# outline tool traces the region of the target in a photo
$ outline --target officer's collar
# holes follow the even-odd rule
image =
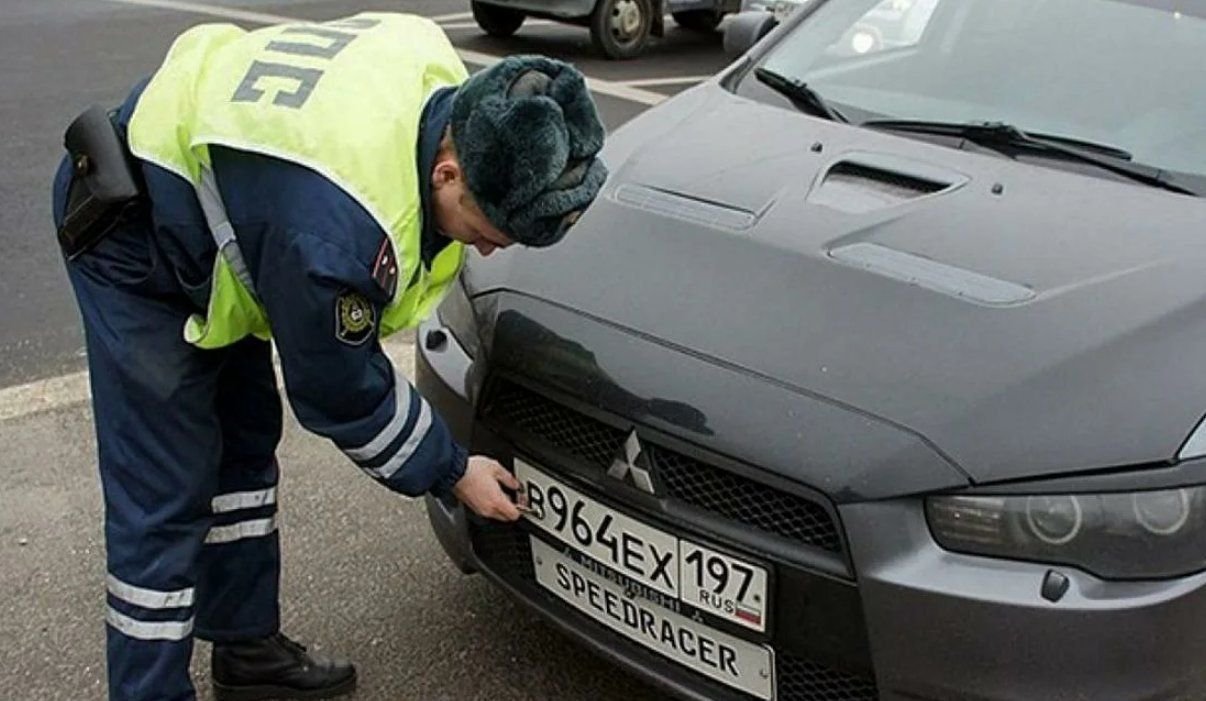
[[[451,242],[449,238],[435,229],[432,206],[432,171],[441,140],[449,124],[456,89],[452,87],[438,89],[428,100],[421,115],[419,131],[418,152],[419,185],[422,209],[421,257],[425,267],[429,268],[437,254]]]

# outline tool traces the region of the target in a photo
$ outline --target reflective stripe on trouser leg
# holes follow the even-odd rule
[[[117,644],[127,648],[138,643],[188,645],[194,625],[193,606],[195,591],[193,587],[171,590],[154,589],[129,583],[110,573],[106,582],[108,606],[105,618],[110,635],[118,636]]]
[[[104,499],[107,569],[105,618],[110,699],[125,701],[190,701],[195,698],[189,673],[195,621],[197,564],[211,523],[210,501],[216,489],[221,452],[221,429],[212,407],[225,352],[201,352],[184,342],[179,331],[191,310],[171,297],[157,298],[129,286],[121,276],[138,275],[155,253],[148,248],[152,236],[146,223],[132,222],[120,226],[92,253],[68,264],[68,275],[75,290],[85,328]],[[137,289],[148,290],[157,286],[149,283]]]
[[[219,642],[268,636],[279,629],[279,539],[276,529],[278,467],[274,458],[282,427],[282,408],[272,367],[270,343],[247,338],[231,348],[231,355],[220,379],[217,406],[223,433],[223,453],[218,489],[209,506],[215,516],[202,551],[199,577],[196,634],[202,638]]]

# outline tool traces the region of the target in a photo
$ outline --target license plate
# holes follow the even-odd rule
[[[531,542],[536,578],[541,585],[578,610],[618,633],[680,664],[728,686],[767,701],[775,697],[773,649],[746,641],[698,623],[639,597],[627,597],[624,587],[584,567],[533,535]]]
[[[679,544],[680,562],[680,599],[721,618],[760,632],[765,631],[765,593],[767,589],[767,575],[765,569],[731,557],[700,544],[683,539]]]
[[[566,544],[639,583],[725,620],[759,632],[766,631],[768,574],[765,568],[727,555],[699,543],[667,533],[601,504],[522,461],[515,460],[516,476],[525,487],[530,509],[524,516],[539,528]]]

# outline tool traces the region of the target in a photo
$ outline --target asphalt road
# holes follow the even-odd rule
[[[428,527],[422,502],[402,499],[369,480],[338,451],[290,422],[281,450],[280,529],[283,553],[282,607],[283,629],[325,654],[347,657],[358,665],[361,678],[355,701],[526,701],[531,700],[648,701],[663,698],[659,692],[626,675],[530,615],[479,577],[464,577],[447,560]],[[7,701],[84,701],[105,699],[104,628],[104,563],[100,495],[95,474],[91,416],[87,402],[66,403],[52,410],[27,414],[13,408],[13,395],[0,390],[0,440],[4,449],[0,512],[0,699]],[[192,666],[201,701],[212,699],[208,684],[208,645],[199,643]],[[410,370],[413,345],[393,349],[398,366]]]
[[[486,39],[467,20],[468,2],[409,0],[405,2],[339,2],[331,1],[187,3],[170,0],[0,0],[0,247],[0,593],[0,700],[104,699],[104,573],[100,499],[78,321],[50,226],[49,181],[59,156],[62,128],[87,103],[116,104],[135,81],[155,68],[176,34],[202,20],[256,24],[251,14],[221,20],[217,14],[248,12],[324,20],[366,9],[390,9],[444,17],[448,33],[461,49],[496,56],[519,52],[542,52],[572,60],[607,89],[596,96],[606,123],[613,129],[650,105],[649,91],[671,94],[726,64],[718,35],[703,37],[673,28],[641,61],[611,64],[594,56],[585,29],[535,22],[510,41]],[[361,668],[362,687],[356,699],[567,699],[647,701],[662,694],[623,674],[533,618],[479,578],[463,577],[449,564],[429,530],[422,505],[393,496],[364,477],[332,447],[290,424],[282,449],[281,528],[285,562],[282,586],[285,629],[322,650],[351,657]],[[202,700],[209,697],[203,644],[194,667]],[[400,367],[409,367],[409,346],[396,347]]]
[[[641,60],[620,63],[602,60],[593,51],[585,28],[530,21],[513,39],[501,40],[484,37],[467,16],[468,2],[447,0],[344,1],[320,0],[215,2],[158,0],[0,0],[0,169],[0,388],[83,368],[82,344],[76,311],[57,250],[50,221],[49,184],[61,152],[61,130],[88,103],[119,104],[133,83],[154,70],[176,34],[201,21],[231,21],[250,28],[258,23],[241,18],[243,12],[306,19],[330,19],[369,9],[413,12],[433,17],[459,15],[443,22],[457,47],[488,55],[540,52],[572,61],[592,77],[611,82],[665,80],[670,82],[639,86],[646,92],[670,94],[689,86],[690,79],[714,73],[726,64],[719,33],[706,37],[672,27]],[[596,98],[607,126],[613,130],[649,105],[599,92]]]

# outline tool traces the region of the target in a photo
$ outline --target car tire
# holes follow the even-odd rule
[[[487,34],[494,37],[505,38],[514,34],[522,25],[526,16],[522,11],[474,0],[471,4],[472,15],[480,28]]]
[[[633,58],[641,54],[647,46],[653,23],[653,0],[598,0],[590,19],[591,38],[595,47],[609,59],[623,60]]]
[[[723,18],[723,14],[710,10],[691,10],[673,13],[671,14],[675,22],[679,27],[695,32],[708,33],[715,31]]]

